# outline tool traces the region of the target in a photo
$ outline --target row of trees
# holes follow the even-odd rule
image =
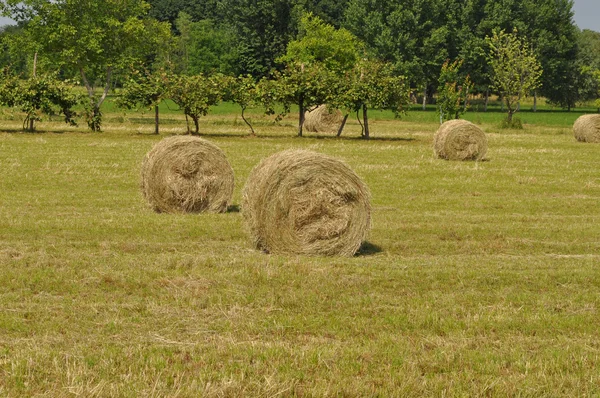
[[[77,78],[86,88],[86,118],[93,131],[101,127],[101,106],[112,86],[125,86],[124,107],[134,104],[153,105],[162,98],[171,97],[194,122],[198,132],[198,117],[208,111],[208,105],[222,99],[234,100],[244,107],[262,104],[267,113],[274,113],[274,102],[282,104],[284,112],[289,112],[291,103],[299,106],[299,134],[302,135],[303,111],[322,103],[352,112],[362,111],[366,123],[362,134],[368,136],[367,108],[384,108],[401,110],[408,100],[409,89],[422,91],[424,100],[437,89],[441,119],[457,116],[466,109],[468,95],[493,90],[503,96],[511,118],[521,97],[541,87],[543,94],[548,92],[546,76],[561,68],[564,63],[559,51],[555,58],[543,58],[538,48],[542,36],[548,39],[576,31],[570,19],[572,15],[569,1],[551,0],[557,6],[550,10],[544,0],[506,1],[501,3],[511,10],[516,25],[540,8],[545,10],[543,21],[554,21],[553,33],[539,28],[534,40],[526,42],[520,29],[508,34],[490,28],[504,25],[495,20],[503,15],[499,2],[461,0],[460,7],[451,0],[389,1],[347,1],[335,2],[267,0],[247,3],[239,0],[170,2],[131,0],[29,0],[25,1],[5,0],[0,3],[2,12],[21,22],[19,26],[3,32],[4,60],[25,78],[30,72],[32,58],[46,74],[57,73],[54,79]],[[587,92],[598,95],[600,63],[591,51],[576,75]],[[480,27],[480,35],[491,29],[482,39],[460,23],[470,14]],[[502,68],[518,84],[514,87],[498,81]],[[596,36],[585,31],[588,47],[594,48]],[[310,8],[332,23],[327,25],[321,18],[302,12]],[[472,54],[465,52],[466,37],[470,37]],[[224,81],[224,75],[247,77]],[[193,97],[198,103],[192,106],[184,104]],[[564,75],[560,84],[570,81],[571,75]],[[178,6],[176,13],[166,3]],[[519,71],[533,71],[515,77]],[[527,24],[526,32],[535,31]],[[450,64],[449,58],[460,60]],[[512,46],[512,54],[505,53]]]

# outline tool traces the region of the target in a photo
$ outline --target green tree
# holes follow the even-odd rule
[[[255,136],[256,134],[252,125],[245,115],[245,111],[250,107],[257,106],[261,100],[256,81],[252,76],[240,76],[236,78],[225,76],[223,78],[223,84],[226,92],[222,100],[230,101],[239,105],[241,109],[241,116],[243,120],[249,128],[252,136]]]
[[[193,121],[195,128],[193,134],[199,134],[199,118],[208,114],[210,107],[216,105],[221,101],[223,94],[222,82],[220,76],[214,76],[208,77],[204,75],[196,75],[192,76],[182,75],[173,77],[169,92],[169,96],[183,111],[186,116],[186,122],[189,116]],[[188,133],[190,133],[189,124],[188,122]]]
[[[133,109],[139,107],[153,109],[155,116],[155,134],[159,134],[159,105],[163,100],[168,99],[171,74],[163,69],[154,72],[146,71],[142,72],[134,70],[124,85],[117,100],[117,105],[127,109]]]
[[[473,87],[473,85],[468,74],[462,78],[459,74],[459,70],[463,63],[463,60],[456,60],[451,63],[447,60],[442,67],[438,83],[437,107],[441,125],[446,120],[457,119],[468,110],[468,97]]]
[[[342,73],[352,69],[358,61],[363,50],[362,45],[354,35],[344,28],[338,29],[324,22],[318,17],[309,12],[302,16],[299,26],[298,38],[289,42],[286,49],[286,54],[278,60],[287,64],[294,63],[308,65],[317,64],[335,73]]]
[[[26,114],[23,123],[23,130],[35,131],[35,121],[41,121],[44,115],[54,115],[60,113],[64,115],[65,122],[71,125],[76,125],[75,119],[76,114],[73,109],[80,101],[80,97],[73,90],[72,85],[68,82],[58,80],[55,76],[39,74],[28,79],[21,80],[8,69],[4,69],[0,76],[3,80],[0,84],[0,104],[11,107],[17,107]]]
[[[352,70],[346,73],[343,79],[337,79],[332,85],[334,92],[331,96],[331,104],[336,107],[347,111],[337,135],[341,136],[348,113],[355,111],[360,124],[360,112],[362,111],[363,120],[361,136],[366,139],[370,139],[370,131],[368,119],[368,109],[387,109],[392,110],[398,115],[404,111],[404,107],[409,103],[410,91],[409,84],[403,76],[395,76],[391,65],[377,61],[364,59],[359,62]]]
[[[100,108],[108,93],[115,72],[130,65],[154,52],[157,46],[157,39],[170,33],[168,25],[162,25],[152,20],[144,18],[148,10],[148,4],[141,0],[27,0],[23,1],[7,0],[4,4],[4,11],[16,19],[26,21],[25,30],[29,40],[33,42],[41,55],[52,61],[56,68],[77,72],[85,86],[88,94],[87,115],[88,124],[93,131],[100,131],[101,113]],[[103,86],[102,92],[98,95],[95,90],[96,82]]]
[[[526,40],[518,37],[518,32],[516,28],[512,33],[507,33],[503,30],[493,32],[493,37],[486,37],[489,47],[489,61],[492,72],[492,80],[494,89],[501,95],[508,111],[507,122],[510,127],[513,123],[513,114],[518,111],[518,106],[521,100],[529,95],[529,93],[539,87],[542,71],[540,63],[530,49]]]
[[[296,35],[297,23],[297,17],[295,9],[295,2],[288,0],[222,0],[219,4],[223,13],[225,21],[235,32],[235,51],[237,58],[238,74],[246,75],[250,74],[256,78],[267,76],[274,69],[283,69],[275,60],[285,53],[287,44]]]
[[[297,64],[289,64],[283,73],[276,72],[275,77],[276,83],[272,88],[274,91],[276,101],[282,104],[284,109],[284,113],[289,113],[291,105],[297,105],[299,114],[298,121],[298,136],[302,136],[305,117],[305,112],[314,109],[319,105],[333,102],[332,97],[333,92],[331,87],[336,79],[332,72],[317,63],[311,65]]]

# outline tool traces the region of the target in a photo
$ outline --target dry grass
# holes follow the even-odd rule
[[[443,162],[432,156],[434,122],[373,120],[371,142],[357,139],[361,127],[351,122],[345,138],[295,138],[294,120],[285,120],[283,126],[261,124],[256,138],[244,138],[248,131],[232,115],[206,119],[203,131],[223,150],[236,173],[233,206],[241,204],[243,187],[254,165],[273,153],[292,148],[317,151],[346,161],[371,189],[372,226],[366,248],[357,257],[315,257],[261,254],[249,245],[241,214],[159,214],[149,211],[139,192],[139,161],[161,137],[153,136],[151,123],[140,134],[124,126],[107,124],[102,135],[72,130],[58,123],[40,123],[39,128],[60,133],[21,134],[19,121],[11,132],[0,133],[0,346],[0,396],[167,396],[174,397],[279,396],[447,396],[594,397],[600,395],[600,254],[600,162],[597,145],[583,145],[573,140],[572,123],[526,125],[524,131],[498,130],[495,121],[481,125],[489,140],[487,162]],[[8,122],[0,121],[0,130],[11,129]],[[185,124],[170,126],[185,131]]]
[[[342,112],[339,109],[331,110],[325,105],[321,105],[311,111],[305,113],[304,129],[309,132],[322,133],[333,133],[337,132],[342,122],[343,118]]]
[[[581,142],[600,143],[600,114],[590,114],[581,116],[574,122],[573,129],[574,135],[577,140]]]
[[[450,120],[443,123],[436,132],[434,138],[434,153],[440,158],[448,160],[480,160],[484,158],[488,148],[487,139],[484,132],[474,124],[465,120]]]
[[[259,163],[250,173],[243,192],[242,211],[255,247],[270,253],[288,253],[309,255],[344,256],[352,256],[357,252],[367,235],[370,225],[370,208],[368,188],[354,172],[344,163],[328,156],[311,151],[301,150],[287,150],[270,156]]]
[[[206,140],[191,136],[171,136],[157,143],[146,155],[142,163],[141,179],[142,193],[149,204],[156,212],[184,212],[188,213],[209,212],[221,213],[226,211],[231,201],[234,187],[234,173],[223,152],[215,145]]]

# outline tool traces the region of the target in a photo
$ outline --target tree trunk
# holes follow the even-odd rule
[[[426,83],[423,93],[422,106],[422,110],[424,111],[426,110],[427,98],[427,85]]]
[[[489,100],[489,89],[490,88],[486,89],[485,96],[484,108],[484,112],[487,112],[488,108]]]
[[[195,135],[200,135],[199,130],[199,118],[197,116],[193,116],[192,114],[191,118],[192,117],[194,123],[195,129]]]
[[[251,135],[254,136],[256,135],[252,125],[251,125],[245,117],[244,113],[246,108],[244,107],[242,107],[242,109],[241,116],[245,123],[247,124],[251,131]]]
[[[513,115],[514,111],[513,111],[509,109],[507,119],[509,128],[510,127],[511,127]]]
[[[101,117],[100,108],[107,96],[108,92],[110,88],[112,73],[112,67],[107,67],[106,83],[104,88],[103,93],[98,101],[94,101],[94,88],[90,84],[83,69],[80,66],[80,73],[85,86],[89,97],[92,110],[90,117],[89,127],[93,131],[101,131]]]
[[[187,134],[191,134],[189,123],[189,120],[187,112],[185,115],[186,120],[186,124]]]
[[[349,116],[348,112],[344,117],[338,129],[337,136],[338,137],[340,137],[344,128],[346,123]]]
[[[36,76],[37,64],[38,55],[37,50],[34,55],[33,67],[33,71],[32,75],[35,79]]]
[[[34,130],[34,120],[35,119],[31,118],[29,120],[29,126],[28,128],[30,132],[33,132]]]
[[[302,137],[303,124],[304,122],[305,117],[304,112],[305,112],[304,107],[303,95],[301,93],[299,100],[299,118],[298,133],[298,137]]]
[[[158,135],[159,133],[159,109],[158,105],[155,105],[155,134]]]
[[[368,109],[366,104],[363,104],[363,111],[364,131],[364,138],[368,140],[370,137],[368,122]]]
[[[533,97],[534,101],[533,106],[533,112],[537,112],[537,91],[534,90],[534,94]]]

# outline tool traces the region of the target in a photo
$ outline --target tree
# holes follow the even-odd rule
[[[363,118],[361,136],[366,139],[370,139],[370,133],[368,121],[368,109],[391,109],[398,115],[402,113],[405,105],[409,103],[410,89],[407,81],[404,77],[394,75],[392,65],[377,61],[364,59],[359,62],[351,71],[347,72],[343,79],[337,80],[332,86],[334,91],[331,104],[348,112],[344,118],[337,135],[341,135],[348,113],[355,111],[360,124],[359,114],[362,110]]]
[[[35,121],[41,121],[44,114],[49,115],[54,115],[58,113],[63,113],[66,124],[76,125],[75,118],[76,114],[73,109],[80,101],[80,97],[74,92],[69,82],[64,82],[51,75],[37,75],[25,80],[21,80],[7,69],[4,69],[0,76],[3,80],[0,84],[0,104],[11,107],[19,107],[26,115],[23,122],[23,130],[35,131]]]
[[[309,111],[319,105],[332,103],[332,88],[343,76],[355,66],[359,59],[359,55],[362,50],[361,43],[348,31],[344,29],[337,29],[323,22],[320,18],[308,13],[301,18],[298,38],[288,43],[286,54],[278,59],[288,66],[279,79],[281,99],[287,110],[292,103],[298,105],[299,117],[298,136],[302,136],[305,111]]]
[[[252,137],[256,135],[253,127],[249,121],[245,116],[245,112],[248,107],[256,106],[260,101],[260,96],[256,81],[252,76],[240,76],[235,78],[224,76],[224,85],[226,88],[226,93],[223,98],[223,100],[233,102],[239,105],[241,109],[241,116],[243,120],[250,129]]]
[[[221,101],[223,93],[223,88],[218,76],[214,76],[208,77],[204,75],[198,75],[192,76],[180,75],[174,77],[169,92],[169,96],[183,111],[186,116],[186,122],[188,116],[193,120],[195,128],[193,134],[199,134],[199,118],[208,114],[210,107],[216,105]],[[188,123],[188,133],[190,132]]]
[[[298,136],[302,137],[305,116],[305,112],[313,109],[320,105],[332,102],[332,83],[335,78],[331,72],[317,63],[311,65],[295,64],[290,64],[283,73],[276,72],[275,75],[276,84],[274,86],[276,101],[282,104],[284,108],[284,113],[289,113],[292,104],[297,105],[299,114],[298,119]]]
[[[25,30],[30,41],[34,43],[41,56],[48,58],[59,69],[78,73],[87,90],[88,95],[87,114],[88,125],[94,131],[99,131],[101,127],[101,113],[100,108],[108,93],[115,72],[151,54],[156,49],[156,41],[160,36],[170,34],[169,26],[149,19],[144,19],[149,7],[147,3],[141,0],[27,0],[23,1],[5,0],[5,12],[18,21],[26,22]],[[95,89],[96,80],[104,87],[101,94],[97,95]]]
[[[518,37],[518,32],[515,28],[512,33],[507,33],[503,30],[494,32],[492,37],[486,37],[490,49],[488,57],[492,73],[493,88],[501,95],[506,105],[508,114],[507,119],[508,125],[512,126],[514,113],[518,111],[520,100],[528,96],[530,92],[540,86],[540,79],[542,72],[541,65],[529,48],[527,41]]]
[[[244,75],[251,75],[256,78],[268,76],[273,69],[283,69],[275,60],[285,53],[287,44],[296,34],[297,18],[293,1],[287,0],[222,0],[220,4],[226,22],[235,32],[236,53],[237,57],[236,63],[239,67],[236,73]]]
[[[140,106],[146,108],[153,108],[155,115],[155,134],[159,134],[159,104],[168,97],[170,82],[170,75],[165,69],[154,72],[147,71],[141,72],[136,70],[132,71],[130,78],[125,83],[117,101],[118,106],[128,109],[132,109]]]
[[[463,65],[463,60],[456,60],[451,63],[448,59],[442,66],[439,80],[437,101],[437,107],[440,118],[440,125],[446,120],[455,119],[459,119],[461,115],[467,111],[468,105],[468,97],[473,87],[473,84],[470,79],[469,75],[463,77],[459,76],[459,68]]]

